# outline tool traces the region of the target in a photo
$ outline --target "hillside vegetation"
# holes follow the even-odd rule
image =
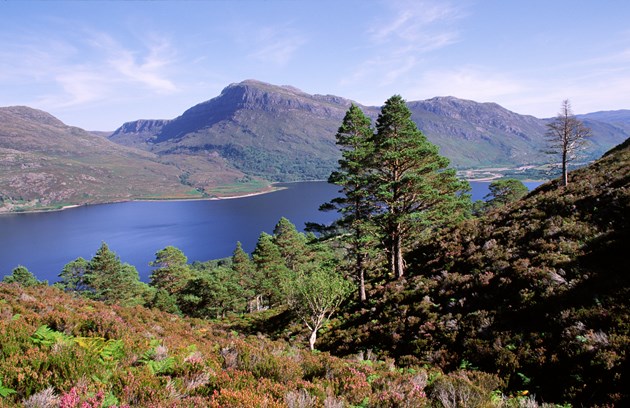
[[[386,283],[372,282],[369,305],[349,310],[339,321],[344,328],[323,336],[324,348],[340,353],[355,353],[363,349],[394,358],[400,363],[436,365],[446,370],[464,367],[497,373],[510,390],[526,390],[544,401],[567,402],[584,406],[626,406],[630,401],[630,360],[630,278],[627,259],[630,237],[630,139],[587,167],[570,173],[568,187],[561,187],[559,179],[543,185],[523,199],[446,230],[417,246],[407,258],[409,277]]]
[[[115,144],[104,137],[95,135],[78,128],[66,125],[46,112],[24,107],[0,107],[0,212],[51,209],[59,208],[66,205],[88,204],[139,199],[169,199],[198,198],[214,194],[213,187],[231,185],[246,192],[267,188],[268,184],[245,176],[225,163],[224,159],[210,155],[203,161],[192,161],[187,157],[172,156],[167,160],[162,160],[156,154]]]
[[[478,406],[514,406],[523,399],[505,397],[493,392],[501,382],[490,374],[461,370],[448,376],[437,370],[418,367],[397,368],[391,360],[378,361],[368,355],[342,359],[323,353],[312,353],[287,342],[269,340],[259,336],[245,336],[200,319],[185,318],[141,307],[106,306],[102,303],[74,297],[55,288],[43,286],[23,287],[16,284],[0,284],[0,404],[4,407],[62,407],[67,408],[136,407],[419,407],[440,404],[448,406],[449,399],[459,393]]]

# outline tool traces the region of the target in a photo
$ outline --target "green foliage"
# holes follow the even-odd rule
[[[196,278],[189,280],[187,284],[180,293],[179,299],[179,306],[182,312],[189,316],[207,318],[217,318],[225,316],[230,311],[241,311],[245,310],[246,298],[242,287],[239,283],[239,277],[233,273],[232,269],[224,266],[220,266],[206,271]]]
[[[487,206],[491,208],[498,207],[505,205],[518,200],[528,194],[528,189],[520,180],[512,179],[504,179],[491,182],[489,186],[489,194],[484,197],[487,201]]]
[[[47,284],[47,282],[42,282],[37,279],[26,267],[19,265],[12,271],[11,275],[7,275],[3,278],[3,282],[8,283],[16,283],[22,286],[26,287],[39,285],[43,284]]]
[[[283,298],[281,287],[281,283],[285,277],[289,275],[290,271],[287,267],[278,247],[274,242],[274,238],[270,235],[263,232],[259,237],[252,257],[256,268],[256,275],[253,279],[255,283],[255,292],[262,297],[262,304],[272,305],[281,303]]]
[[[146,284],[140,282],[138,273],[134,266],[125,263],[123,264],[115,253],[103,242],[101,246],[88,264],[84,280],[89,289],[84,292],[92,299],[129,306],[144,304],[148,288]]]
[[[16,391],[13,389],[7,387],[2,384],[2,380],[0,378],[0,397],[2,397],[4,398],[12,394],[16,394]]]
[[[39,345],[46,347],[50,347],[56,344],[66,344],[71,343],[72,337],[68,336],[63,333],[55,331],[51,329],[45,325],[41,325],[35,332],[32,336],[31,340],[34,344]]]
[[[341,240],[346,243],[350,268],[358,283],[360,301],[366,302],[365,277],[371,259],[377,255],[375,249],[379,240],[378,233],[372,224],[371,219],[373,212],[370,199],[369,178],[371,168],[368,164],[373,151],[373,146],[370,142],[373,132],[369,118],[353,103],[347,112],[341,125],[336,135],[336,142],[342,152],[338,170],[331,174],[328,181],[341,186],[343,195],[334,199],[329,203],[322,205],[321,209],[326,211],[334,209],[340,213],[341,217],[334,224],[340,234]]]
[[[374,152],[370,156],[369,167],[374,170],[370,175],[370,191],[373,195],[377,224],[385,237],[390,273],[398,278],[404,275],[404,268],[403,254],[412,234],[455,220],[461,219],[469,212],[470,200],[464,193],[469,190],[468,182],[458,180],[453,169],[446,169],[450,161],[438,154],[438,148],[427,140],[411,119],[411,113],[404,100],[398,95],[394,95],[386,101],[376,122],[376,132],[372,139]]]
[[[89,290],[89,286],[86,281],[89,266],[89,262],[83,258],[80,257],[65,265],[62,271],[59,275],[60,280],[54,285],[65,291],[74,292],[84,292]]]
[[[282,217],[275,226],[273,233],[273,242],[278,249],[280,256],[284,261],[285,266],[290,270],[294,272],[298,271],[301,265],[305,263],[307,259],[306,239],[304,235],[298,232],[295,226],[286,218]]]
[[[187,258],[180,249],[168,245],[167,247],[157,252],[155,260],[150,263],[150,265],[157,268],[152,273],[150,277],[151,285],[159,289],[162,289],[171,295],[177,295],[186,285],[188,280],[192,278],[192,274],[187,263]]]
[[[562,179],[543,185],[523,199],[506,206],[502,211],[491,211],[480,217],[440,231],[418,245],[408,256],[409,274],[404,282],[392,282],[374,289],[369,307],[344,310],[343,330],[323,334],[319,348],[346,354],[368,349],[379,350],[401,361],[412,361],[416,364],[436,365],[447,371],[463,366],[497,374],[512,394],[526,390],[544,400],[585,406],[626,405],[630,398],[626,388],[628,357],[625,352],[630,345],[630,284],[625,257],[630,228],[630,178],[627,171],[630,165],[630,141],[587,168],[570,173],[568,186],[559,189]],[[472,391],[463,380],[443,382],[444,387]]]
[[[291,308],[301,319],[311,332],[309,344],[313,351],[318,331],[331,317],[353,289],[353,285],[333,269],[321,264],[314,264],[283,282],[283,290]]]

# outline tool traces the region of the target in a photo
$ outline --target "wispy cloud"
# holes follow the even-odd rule
[[[373,22],[366,34],[369,42],[366,46],[371,55],[375,55],[363,61],[346,77],[341,80],[343,86],[362,81],[369,81],[380,86],[386,86],[419,67],[427,53],[440,49],[459,41],[459,34],[452,24],[464,15],[463,11],[444,1],[427,0],[423,1],[401,0],[386,3],[384,7],[387,11],[383,17]]]
[[[138,93],[159,94],[171,93],[177,91],[177,86],[169,77],[169,71],[175,62],[174,57],[175,53],[168,41],[152,39],[135,48],[121,45],[112,36],[100,32],[83,31],[63,41],[53,36],[47,39],[26,37],[12,38],[11,47],[2,52],[2,72],[0,81],[5,82],[16,81],[33,86],[39,83],[48,85],[45,91],[34,97],[33,104],[47,108],[64,108],[114,98],[136,97]],[[49,84],[56,84],[56,89]]]
[[[368,34],[376,43],[397,42],[401,41],[407,44],[414,44],[414,48],[422,50],[445,46],[457,39],[457,33],[446,28],[443,24],[460,18],[462,14],[461,10],[444,1],[424,1],[402,0],[389,2],[392,14],[376,23],[373,28],[368,30]]]
[[[250,57],[264,63],[269,63],[278,66],[284,66],[291,60],[293,56],[306,42],[305,38],[295,30],[287,26],[280,26],[276,27],[265,27],[260,29],[255,37],[253,44],[255,50],[249,54]]]

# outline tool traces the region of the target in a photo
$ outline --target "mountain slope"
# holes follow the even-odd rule
[[[334,136],[351,101],[340,98],[309,95],[290,87],[279,87],[251,80],[227,86],[218,97],[192,107],[177,118],[151,126],[145,126],[147,121],[131,122],[116,130],[110,139],[118,143],[141,147],[137,142],[142,139],[146,141],[144,148],[160,155],[183,154],[197,157],[214,152],[227,159],[234,166],[245,173],[283,181],[326,178],[336,163],[339,155]]]
[[[335,167],[339,154],[335,144],[334,136],[351,101],[337,96],[310,95],[292,87],[274,85],[252,80],[248,80],[227,86],[219,96],[191,108],[173,120],[129,122],[118,129],[110,138],[117,143],[143,148],[161,155],[176,153],[197,156],[214,152],[245,173],[259,176],[272,180],[325,179]],[[546,120],[517,114],[492,103],[481,103],[449,97],[439,97],[423,101],[408,102],[412,118],[432,142],[440,146],[442,154],[451,159],[452,166],[459,168],[508,167],[547,163],[549,159],[543,152],[545,145]],[[603,152],[627,138],[630,133],[622,127],[591,119],[595,135],[587,159],[599,157]],[[375,121],[380,108],[361,106],[367,115]]]
[[[558,179],[543,185],[518,202],[444,232],[412,251],[408,257],[410,276],[404,281],[393,282],[373,292],[370,309],[354,311],[346,322],[347,331],[321,337],[331,349],[348,353],[375,348],[402,361],[435,364],[447,369],[463,366],[499,373],[513,391],[528,390],[546,401],[570,402],[577,406],[627,406],[630,400],[630,291],[627,255],[630,236],[630,144],[630,139],[592,164],[569,174],[569,186],[562,188]]]
[[[201,194],[180,182],[181,171],[175,167],[160,163],[154,154],[118,145],[102,137],[96,136],[81,129],[68,126],[45,112],[25,107],[0,107],[0,212],[14,210],[55,208],[64,205],[126,200],[136,198],[190,198]]]

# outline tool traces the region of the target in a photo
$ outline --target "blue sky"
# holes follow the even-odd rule
[[[368,105],[380,105],[392,94],[400,94],[408,101],[449,95],[481,102],[496,102],[515,112],[542,117],[555,116],[563,99],[570,99],[576,114],[603,110],[630,109],[630,2],[625,0],[408,0],[303,0],[113,1],[0,1],[0,106],[25,105],[48,111],[66,123],[91,130],[113,130],[128,120],[155,118],[173,118],[195,104],[213,98],[228,84],[252,78],[278,85],[292,85],[306,92],[343,96]]]

